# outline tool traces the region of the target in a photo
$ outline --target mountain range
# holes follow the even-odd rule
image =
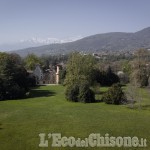
[[[8,51],[16,49],[24,49],[30,47],[37,47],[39,46],[51,44],[62,43],[72,42],[80,39],[84,37],[80,36],[74,36],[76,37],[71,37],[62,39],[54,38],[45,38],[33,37],[29,39],[24,40],[24,39],[13,42],[4,43],[2,44],[1,42],[0,47],[0,51]]]
[[[98,53],[101,51],[132,51],[141,48],[150,48],[150,27],[144,29],[134,33],[116,32],[107,33],[99,34],[94,35],[83,38],[72,42],[62,43],[57,43],[51,44],[35,47],[31,47],[29,48],[12,51],[10,52],[14,52],[17,53],[22,56],[25,56],[30,53],[33,53],[39,56],[43,54],[45,55],[49,55],[64,54],[69,53],[72,51],[81,51],[87,53],[94,53],[92,52]]]

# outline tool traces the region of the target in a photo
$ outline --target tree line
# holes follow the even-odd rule
[[[27,92],[29,91],[32,86],[35,86],[35,78],[29,76],[28,70],[34,70],[36,64],[40,64],[43,70],[48,69],[50,65],[55,66],[58,64],[63,62],[66,66],[60,70],[60,83],[66,86],[66,98],[71,101],[94,102],[95,100],[95,91],[94,93],[95,86],[111,86],[116,83],[124,84],[129,83],[138,87],[144,87],[150,85],[150,51],[143,49],[138,49],[134,54],[134,58],[126,60],[122,59],[115,61],[113,59],[109,60],[111,61],[98,59],[91,55],[87,55],[76,52],[69,55],[48,56],[44,56],[39,57],[33,54],[29,54],[27,57],[23,58],[16,54],[0,53],[0,100],[9,99],[14,99],[21,98],[25,97]],[[124,75],[119,76],[116,72],[120,70],[124,71]],[[114,86],[113,88],[119,89],[119,84],[118,87]]]

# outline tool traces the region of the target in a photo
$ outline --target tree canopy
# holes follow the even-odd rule
[[[0,100],[9,99],[11,99],[20,98],[24,96],[28,90],[28,80],[27,76],[28,76],[27,72],[20,62],[20,58],[19,57],[15,57],[18,55],[4,53],[0,53]]]
[[[96,62],[95,58],[93,56],[89,55],[82,55],[79,53],[75,52],[74,54],[73,52],[69,58],[67,65],[66,76],[65,84],[68,85],[79,83],[83,81],[85,81],[89,83],[90,86],[92,84],[93,74],[92,74],[94,70]]]
[[[37,64],[41,64],[41,61],[39,57],[34,54],[28,54],[24,61],[25,63],[25,67],[29,70],[33,70]]]

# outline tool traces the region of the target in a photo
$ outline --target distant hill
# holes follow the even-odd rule
[[[43,54],[47,55],[50,54],[54,55],[57,54],[64,54],[68,53],[72,51],[82,51],[87,53],[98,52],[103,51],[101,50],[113,51],[117,50],[124,51],[130,50],[131,51],[140,48],[150,48],[150,27],[149,27],[134,33],[114,32],[89,36],[73,42],[58,44],[51,44],[37,47],[33,47],[19,50],[11,51],[19,54],[22,56],[25,56],[30,53],[33,53],[39,56]]]

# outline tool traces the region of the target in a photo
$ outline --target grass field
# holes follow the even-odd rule
[[[146,138],[148,147],[139,149],[146,150],[150,150],[150,97],[146,89],[142,89],[143,99],[142,106],[143,104],[142,110],[136,109],[131,109],[124,105],[117,106],[113,105],[108,105],[102,102],[98,103],[85,104],[81,103],[74,103],[66,101],[64,97],[64,86],[42,86],[38,88],[31,91],[30,98],[25,99],[21,100],[16,100],[0,101],[0,150],[35,150],[66,149],[66,150],[73,149],[93,149],[91,150],[100,149],[104,150],[109,149],[113,150],[120,149],[126,149],[124,148],[90,148],[68,148],[70,147],[62,148],[52,148],[50,139],[48,148],[39,148],[39,141],[40,143],[39,133],[60,133],[64,136],[71,136],[83,138],[87,137],[91,133],[100,133],[103,135],[108,133],[112,136],[132,136],[130,137],[136,136],[140,138]],[[135,150],[139,148],[127,148]],[[106,91],[106,88],[103,88],[102,91]]]

